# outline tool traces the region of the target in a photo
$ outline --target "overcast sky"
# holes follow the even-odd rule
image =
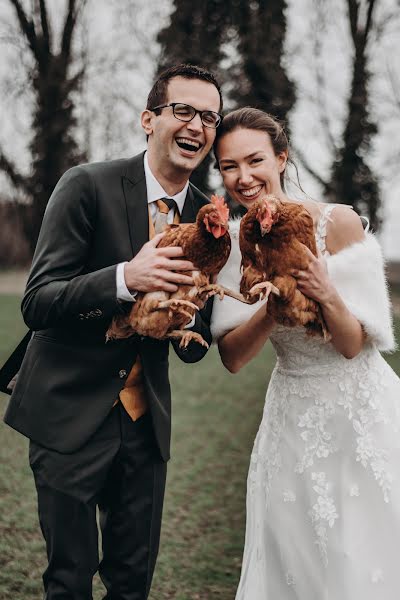
[[[131,155],[145,147],[145,140],[140,129],[139,116],[151,84],[158,51],[155,36],[161,25],[166,23],[171,9],[171,0],[89,0],[83,28],[76,39],[76,47],[85,48],[92,60],[79,109],[81,120],[80,137],[89,150],[92,160]],[[297,103],[290,119],[293,144],[299,146],[322,176],[327,176],[331,156],[316,107],[312,100],[316,93],[315,66],[319,67],[326,81],[325,112],[334,138],[340,136],[346,109],[346,96],[350,80],[349,55],[351,48],[343,0],[288,0],[287,69],[297,88]],[[381,176],[381,186],[384,203],[385,224],[381,238],[386,257],[400,259],[400,171],[396,161],[400,156],[400,108],[394,109],[389,97],[393,94],[388,84],[388,72],[400,83],[400,62],[395,60],[398,55],[400,21],[392,18],[386,25],[384,34],[371,45],[371,69],[374,75],[371,91],[372,115],[380,126],[368,159],[371,165]],[[20,74],[21,54],[6,40],[10,30],[8,24],[13,21],[13,12],[8,6],[8,0],[0,0],[0,90],[0,143],[23,168],[29,169],[28,145],[30,137],[30,113],[32,102]],[[299,165],[302,187],[315,199],[321,199],[321,189]],[[399,8],[399,0],[378,0],[378,20]],[[54,27],[60,26],[66,0],[51,0]],[[321,26],[325,27],[321,46],[316,54],[314,31]],[[21,89],[13,93],[6,92],[16,83],[21,82]],[[317,9],[324,4],[323,19]]]

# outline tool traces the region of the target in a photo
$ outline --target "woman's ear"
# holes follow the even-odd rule
[[[281,174],[285,169],[287,164],[288,156],[288,151],[286,150],[281,152],[280,152],[278,156],[277,156],[279,171]]]
[[[153,121],[154,114],[152,111],[145,109],[141,114],[141,124],[147,136],[149,136],[152,132],[153,134],[153,125],[152,121]]]

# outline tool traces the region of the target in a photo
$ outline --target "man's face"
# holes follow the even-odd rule
[[[216,130],[203,125],[198,113],[190,122],[184,122],[174,118],[172,106],[161,109],[159,116],[150,111],[144,111],[142,118],[142,125],[149,137],[148,142],[149,161],[152,168],[166,176],[189,177],[192,172],[202,161],[210,150],[215,138]],[[167,97],[165,104],[175,102],[187,104],[198,110],[209,110],[219,112],[220,98],[217,88],[211,83],[197,79],[188,79],[178,76],[169,81]]]

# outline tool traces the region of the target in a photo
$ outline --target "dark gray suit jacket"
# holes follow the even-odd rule
[[[133,257],[148,239],[148,206],[142,154],[130,159],[83,165],[70,169],[59,181],[48,203],[22,304],[24,322],[35,332],[29,342],[5,416],[5,422],[39,444],[62,453],[71,453],[83,446],[107,416],[138,354],[142,361],[145,381],[156,437],[164,460],[169,459],[171,401],[168,374],[169,342],[134,336],[128,339],[105,343],[105,333],[113,315],[129,307],[116,299],[116,265]],[[190,183],[181,219],[183,223],[193,221],[198,211],[209,200]],[[210,343],[209,321],[211,306],[207,306],[196,318],[195,329]],[[205,349],[192,341],[186,351],[175,349],[185,362],[195,362],[205,354]],[[21,348],[0,375],[0,379],[8,382],[14,374],[24,353]]]

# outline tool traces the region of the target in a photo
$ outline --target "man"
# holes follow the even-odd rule
[[[222,105],[220,89],[213,75],[196,66],[180,65],[164,72],[153,86],[140,122],[148,138],[147,152],[131,159],[84,165],[70,170],[59,181],[46,211],[22,305],[23,318],[34,333],[29,343],[4,421],[30,438],[30,461],[38,494],[39,518],[46,544],[49,563],[43,577],[46,599],[91,600],[92,578],[97,568],[106,588],[108,600],[141,600],[148,597],[158,549],[166,471],[170,439],[170,391],[168,379],[168,342],[135,336],[105,344],[105,333],[112,317],[120,311],[129,309],[137,291],[175,290],[178,283],[190,283],[192,264],[184,259],[181,248],[157,249],[160,234],[149,240],[149,230],[160,215],[157,201],[165,196],[176,201],[167,211],[169,221],[180,215],[180,221],[192,221],[207,198],[187,181],[190,175],[208,153],[215,138]],[[185,362],[201,360],[206,350],[193,341],[186,351],[174,348]],[[196,315],[193,329],[210,342],[208,310]],[[100,510],[103,551],[102,562],[98,564],[96,505]]]

